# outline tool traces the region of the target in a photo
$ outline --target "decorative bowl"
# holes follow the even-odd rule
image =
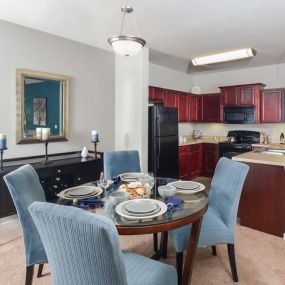
[[[109,197],[111,203],[115,205],[119,204],[120,203],[128,200],[129,198],[129,193],[127,192],[120,192],[116,191],[112,193],[111,193]]]
[[[159,186],[158,189],[159,195],[162,197],[170,197],[174,195],[177,191],[176,187],[168,185],[162,185],[164,186]]]

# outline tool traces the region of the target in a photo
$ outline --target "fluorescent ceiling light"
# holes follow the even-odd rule
[[[228,52],[216,54],[202,57],[198,57],[191,60],[194,66],[204,65],[209,64],[223,62],[237,60],[255,56],[256,55],[256,51],[255,50],[251,48],[246,48],[248,49],[244,49],[236,50]]]

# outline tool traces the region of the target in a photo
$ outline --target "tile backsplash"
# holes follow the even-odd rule
[[[227,136],[228,131],[233,130],[247,130],[263,132],[269,134],[272,143],[277,143],[280,141],[280,136],[281,132],[285,133],[285,123],[276,124],[230,124],[208,123],[197,123],[193,124],[189,123],[179,123],[179,135],[191,135],[194,129],[200,129],[205,136]]]

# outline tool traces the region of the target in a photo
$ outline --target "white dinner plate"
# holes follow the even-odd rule
[[[134,182],[139,180],[139,178],[143,178],[145,174],[144,173],[136,172],[131,172],[129,173],[124,173],[119,175],[121,180],[121,181],[126,182]]]
[[[154,218],[164,214],[167,210],[167,206],[162,202],[158,200],[150,199],[139,199],[142,200],[150,200],[157,204],[160,208],[160,209],[158,212],[144,216],[136,215],[132,213],[132,215],[127,214],[121,209],[125,206],[124,205],[128,203],[130,201],[126,201],[121,203],[116,206],[115,211],[122,217],[132,220],[142,220]]]
[[[98,197],[103,191],[100,187],[90,186],[79,186],[75,188],[83,187],[87,187],[91,189],[90,190],[92,189],[93,192],[91,193],[92,194],[86,195],[71,196],[65,193],[69,190],[73,188],[69,188],[64,190],[57,194],[57,196],[63,199],[73,200],[74,199],[83,199],[95,197]]]
[[[151,200],[150,199],[148,200],[135,199],[135,200],[130,201],[126,206],[127,211],[136,214],[141,214],[150,213],[154,211],[155,211],[156,207],[156,203],[155,203]]]
[[[94,194],[94,188],[92,187],[93,188],[86,186],[80,186],[78,187],[74,187],[67,189],[66,188],[65,195],[72,196],[83,196],[87,195]]]
[[[177,191],[176,193],[179,194],[191,194],[199,192],[205,190],[205,185],[202,184],[198,182],[193,181],[184,181],[178,180],[180,181],[176,181],[168,183],[167,185],[170,185],[176,187]],[[188,187],[193,189],[187,189],[186,187],[187,185],[191,187]],[[193,188],[193,187],[195,183],[198,187]],[[190,185],[189,182],[190,182],[192,183]],[[186,183],[184,182],[188,182]]]
[[[161,208],[160,207],[156,202],[155,205],[155,210],[149,213],[150,212],[146,213],[141,213],[143,214],[129,212],[126,207],[128,205],[126,202],[126,204],[122,206],[121,210],[124,214],[132,216],[140,217],[141,216],[149,216],[151,213],[151,215],[155,214],[160,211]]]

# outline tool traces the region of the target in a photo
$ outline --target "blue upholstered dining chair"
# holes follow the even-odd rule
[[[104,152],[104,172],[107,178],[110,179],[113,177],[123,173],[132,172],[141,172],[140,164],[140,160],[138,151],[134,150],[130,150],[126,151],[120,151]]]
[[[174,267],[136,254],[121,251],[120,249],[118,233],[114,224],[111,220],[101,215],[96,214],[73,207],[62,206],[50,203],[34,202],[29,208],[31,214],[38,229],[46,251],[51,269],[52,285],[76,285],[80,284],[85,285],[148,285],[173,285],[177,284],[177,273]]]
[[[32,284],[34,265],[39,264],[38,277],[42,276],[43,264],[47,262],[47,257],[37,229],[29,212],[28,207],[35,201],[46,201],[44,191],[39,181],[39,177],[34,169],[31,165],[25,165],[11,172],[4,176],[4,180],[8,188],[14,202],[22,228],[26,259],[26,285]]]
[[[238,279],[236,267],[234,247],[235,235],[235,229],[237,217],[237,213],[240,197],[244,182],[248,172],[249,167],[245,164],[222,157],[218,162],[211,184],[211,188],[209,194],[209,205],[208,210],[204,216],[201,227],[200,237],[198,243],[198,247],[212,246],[213,255],[216,255],[216,244],[227,244],[229,258],[233,279],[237,283]],[[181,275],[183,260],[183,252],[187,247],[191,230],[191,225],[169,232],[176,252],[177,266],[178,275]]]
[[[104,172],[107,178],[110,179],[113,177],[123,173],[134,172],[141,172],[139,152],[136,150],[130,150],[126,151],[120,151],[104,152]],[[154,232],[153,237],[153,248],[155,252],[158,250],[158,234]]]

